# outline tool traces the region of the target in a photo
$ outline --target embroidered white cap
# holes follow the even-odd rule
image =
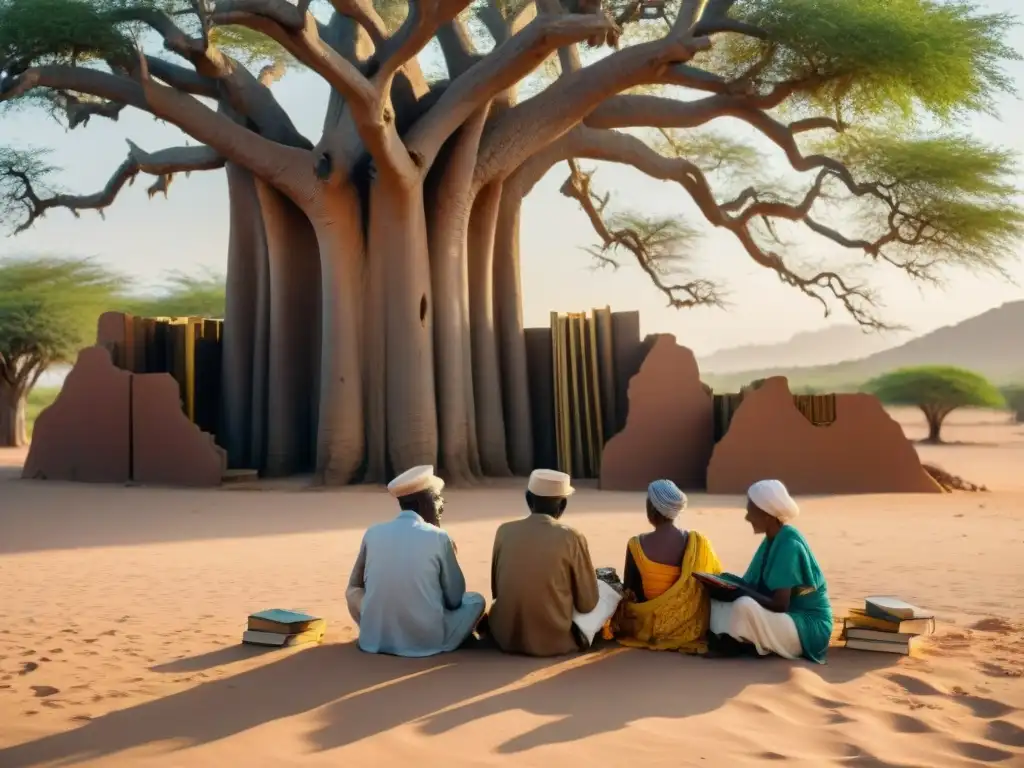
[[[531,473],[528,484],[528,490],[536,496],[543,497],[566,497],[572,495],[575,489],[571,485],[571,479],[569,475],[559,471],[548,469],[536,469]]]
[[[396,498],[400,498],[424,491],[433,491],[437,493],[443,490],[445,485],[443,480],[434,474],[434,467],[430,465],[420,465],[412,468],[395,477],[387,486],[388,492]]]

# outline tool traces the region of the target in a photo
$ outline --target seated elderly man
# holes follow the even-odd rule
[[[485,599],[479,594],[466,592],[464,575],[456,558],[455,547],[447,532],[439,527],[443,509],[443,481],[434,475],[433,466],[418,466],[396,477],[388,486],[389,493],[396,498],[401,511],[395,519],[372,526],[365,533],[350,579],[346,595],[350,614],[359,627],[359,646],[362,651],[409,657],[423,657],[456,650],[471,636],[485,609]]]
[[[584,649],[587,645],[574,624],[574,610],[579,614],[590,614],[599,604],[599,590],[586,539],[578,532],[560,521],[573,490],[568,474],[539,468],[531,474],[525,500],[531,513],[527,518],[502,524],[496,533],[492,561],[492,596],[494,600],[488,619],[488,631],[496,644],[502,651],[537,656],[556,656]]]

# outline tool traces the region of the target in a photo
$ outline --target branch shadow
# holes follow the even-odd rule
[[[777,659],[746,659],[710,660],[673,654],[620,649],[532,684],[432,714],[420,721],[420,730],[427,735],[438,735],[480,719],[509,711],[521,711],[556,719],[500,744],[499,754],[516,754],[542,746],[582,740],[597,734],[619,731],[633,722],[648,718],[682,719],[714,711],[750,686],[783,684],[797,667],[810,671],[831,684],[844,683],[868,673],[891,666],[896,662],[882,654],[831,653],[829,665],[820,667]]]

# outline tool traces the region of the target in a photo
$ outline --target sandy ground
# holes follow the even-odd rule
[[[958,414],[946,438],[975,444],[922,448],[928,459],[995,490],[990,494],[805,498],[800,525],[823,563],[838,612],[877,592],[896,593],[937,611],[941,631],[912,659],[833,649],[827,667],[778,660],[716,661],[610,648],[572,659],[530,660],[477,650],[417,661],[362,655],[353,646],[354,630],[344,609],[343,588],[364,526],[394,514],[388,498],[380,490],[199,492],[36,483],[16,480],[20,455],[0,452],[0,768],[35,765],[202,766],[378,765],[464,765],[759,766],[784,761],[791,766],[1024,766],[1024,428],[1007,425],[1002,415]],[[499,522],[522,514],[520,482],[450,493],[446,525],[456,538],[471,589],[486,590],[492,533]],[[566,518],[587,534],[596,563],[620,566],[626,541],[642,527],[642,496],[580,490]],[[308,609],[328,618],[328,642],[319,647],[264,652],[237,644],[246,614],[272,606]],[[683,523],[709,535],[727,567],[742,570],[757,543],[744,525],[737,498],[695,496]],[[910,435],[922,428],[912,413],[900,413]]]

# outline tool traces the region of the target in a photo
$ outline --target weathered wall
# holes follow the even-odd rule
[[[212,436],[202,431],[188,419],[181,408],[178,384],[170,374],[136,374],[132,376],[132,428],[133,478],[135,483],[159,485],[209,487],[219,486],[227,467],[226,452],[214,443]]]
[[[130,480],[130,458],[129,413],[131,374],[114,366],[107,350],[101,347],[90,347],[80,351],[75,365],[69,373],[56,400],[39,414],[22,474],[22,478],[105,483],[123,483]]]
[[[712,397],[700,380],[699,371],[694,355],[688,348],[680,346],[670,334],[655,337],[637,374],[630,380],[628,390],[628,413],[625,427],[606,444],[602,455],[600,488],[604,490],[644,490],[651,481],[661,478],[671,479],[683,489],[704,489],[706,471],[714,443],[714,422]]]
[[[23,478],[89,482],[118,483],[130,482],[167,485],[219,486],[226,466],[226,454],[211,438],[190,421],[181,408],[179,384],[167,373],[133,374],[114,365],[107,347],[96,346],[82,349],[56,400],[38,416],[23,473]]]
[[[877,398],[864,394],[836,395],[836,421],[829,426],[814,426],[796,409],[785,377],[775,377],[768,380],[758,389],[748,392],[732,419],[728,431],[715,447],[707,473],[708,493],[743,494],[752,483],[765,478],[779,479],[795,494],[839,494],[904,492],[941,493],[941,489],[922,468],[918,454],[897,423],[886,412]]]

